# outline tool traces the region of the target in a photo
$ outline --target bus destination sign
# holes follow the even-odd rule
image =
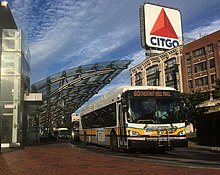
[[[133,91],[133,96],[137,97],[150,96],[171,96],[171,95],[170,91],[162,91],[156,90],[158,91],[150,90],[136,90],[138,91]]]

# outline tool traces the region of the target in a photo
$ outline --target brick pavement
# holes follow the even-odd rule
[[[166,175],[220,175],[220,169],[215,169],[187,168],[175,166],[170,166],[136,160],[130,159],[121,158],[121,157],[102,155],[89,152],[83,149],[80,149],[74,146],[69,143],[58,143],[56,144],[52,144],[29,147],[25,149],[21,150],[21,149],[11,152],[6,152],[0,155],[0,175],[76,175],[74,174],[81,175],[125,175],[157,175],[161,174]]]

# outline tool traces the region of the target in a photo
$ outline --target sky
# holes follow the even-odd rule
[[[130,76],[129,69],[142,62],[145,58],[145,50],[141,47],[140,36],[139,7],[146,2],[148,2],[176,8],[180,10],[182,15],[182,24],[183,36],[185,40],[192,39],[197,39],[202,36],[212,33],[220,29],[220,1],[218,0],[134,0],[8,0],[10,8],[18,28],[23,30],[24,35],[31,52],[31,84],[35,83],[49,76],[67,69],[83,65],[114,60],[123,60],[125,59],[134,60],[127,70],[125,70],[108,85],[103,89],[101,93],[109,90],[118,85],[130,85]]]

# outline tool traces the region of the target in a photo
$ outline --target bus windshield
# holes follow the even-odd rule
[[[161,124],[182,122],[183,120],[180,103],[179,93],[175,91],[144,91],[140,92],[130,91],[128,93],[127,91],[128,102],[128,106],[127,110],[128,114],[127,120],[131,123],[142,123],[151,124],[155,123],[155,124],[159,123]]]

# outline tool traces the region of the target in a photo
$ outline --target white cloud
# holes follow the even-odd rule
[[[100,60],[100,59],[104,58],[105,55],[109,54],[116,49],[122,47],[123,45],[134,37],[134,35],[132,35],[132,30],[128,30],[124,29],[125,30],[119,30],[115,29],[111,31],[111,32],[100,35],[92,40],[89,41],[79,49],[79,50],[72,53],[71,53],[64,58],[64,61],[67,61],[71,59],[72,58],[85,58],[79,62],[82,65],[96,62],[96,60]],[[75,61],[74,59],[73,62]]]
[[[195,40],[204,36],[212,33],[216,31],[220,30],[220,19],[219,19],[215,21],[213,21],[208,25],[205,26],[201,26],[195,29],[185,33],[184,36],[184,38],[192,40]]]

